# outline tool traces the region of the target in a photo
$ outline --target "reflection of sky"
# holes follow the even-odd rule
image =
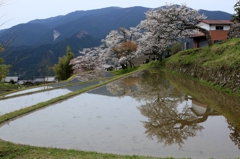
[[[214,117],[209,117],[207,121],[201,124],[205,129],[192,138],[190,136],[183,146],[183,150],[179,150],[177,145],[168,146],[164,147],[163,143],[157,143],[157,140],[149,140],[146,136],[142,121],[148,121],[148,118],[142,116],[137,107],[142,104],[129,96],[120,98],[93,94],[88,93],[84,93],[36,112],[11,122],[5,125],[0,128],[0,137],[5,140],[23,144],[27,144],[40,146],[66,148],[86,150],[122,154],[151,155],[149,156],[164,157],[170,156],[177,157],[208,158],[212,157],[218,158],[238,157],[240,153],[238,149],[230,139],[229,136],[230,131],[224,118],[220,116]]]
[[[45,87],[41,87],[29,89],[17,92],[6,95],[6,97],[13,96],[13,95],[17,95],[27,93],[38,91],[46,89],[54,88],[50,86],[43,86]]]
[[[183,112],[184,110],[184,108],[188,108],[192,107],[192,100],[185,100],[181,102],[178,102],[177,107],[178,112]]]
[[[24,108],[34,105],[38,103],[46,101],[59,96],[64,95],[70,92],[72,92],[66,89],[57,89],[55,90],[54,90],[42,92],[37,93],[13,98],[2,100],[0,100],[0,115],[1,115],[18,110]]]

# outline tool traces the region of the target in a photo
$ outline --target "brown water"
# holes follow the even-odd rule
[[[159,157],[165,157],[169,156],[178,157],[207,158],[235,158],[240,157],[239,106],[239,98],[225,94],[188,80],[158,72],[153,73],[146,71],[109,84],[105,86],[72,98],[33,113],[4,125],[0,129],[0,138],[11,142],[40,146],[66,148],[122,154],[126,154],[147,155]]]

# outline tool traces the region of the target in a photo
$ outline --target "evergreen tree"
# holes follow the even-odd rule
[[[69,78],[73,73],[72,65],[70,65],[70,61],[74,58],[74,53],[72,53],[70,47],[68,46],[67,48],[66,55],[63,55],[65,56],[59,58],[58,63],[53,66],[53,70],[57,79],[60,80],[65,80]]]

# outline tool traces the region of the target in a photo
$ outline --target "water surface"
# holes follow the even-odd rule
[[[40,87],[28,89],[20,91],[13,93],[8,94],[3,97],[7,97],[21,94],[29,93],[39,91],[54,88],[50,86],[42,86],[44,87]]]
[[[221,93],[189,80],[156,72],[152,73],[147,71],[110,83],[105,86],[74,97],[10,122],[4,125],[0,129],[0,138],[12,142],[39,146],[65,148],[103,152],[121,154],[126,154],[147,155],[159,157],[165,157],[169,156],[178,157],[207,158],[235,158],[240,157],[239,106],[239,98]]]
[[[35,94],[25,95],[17,97],[1,100],[0,101],[0,115],[4,115],[4,114],[8,113],[21,109],[32,106],[33,105],[37,104],[41,102],[47,101],[51,99],[59,96],[64,95],[72,91],[68,90],[69,89],[55,89],[57,90],[53,90],[42,92],[40,92]]]

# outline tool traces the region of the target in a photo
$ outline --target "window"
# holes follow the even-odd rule
[[[224,40],[214,40],[214,44],[217,44],[222,42]]]
[[[216,26],[216,30],[223,30],[223,26]]]

